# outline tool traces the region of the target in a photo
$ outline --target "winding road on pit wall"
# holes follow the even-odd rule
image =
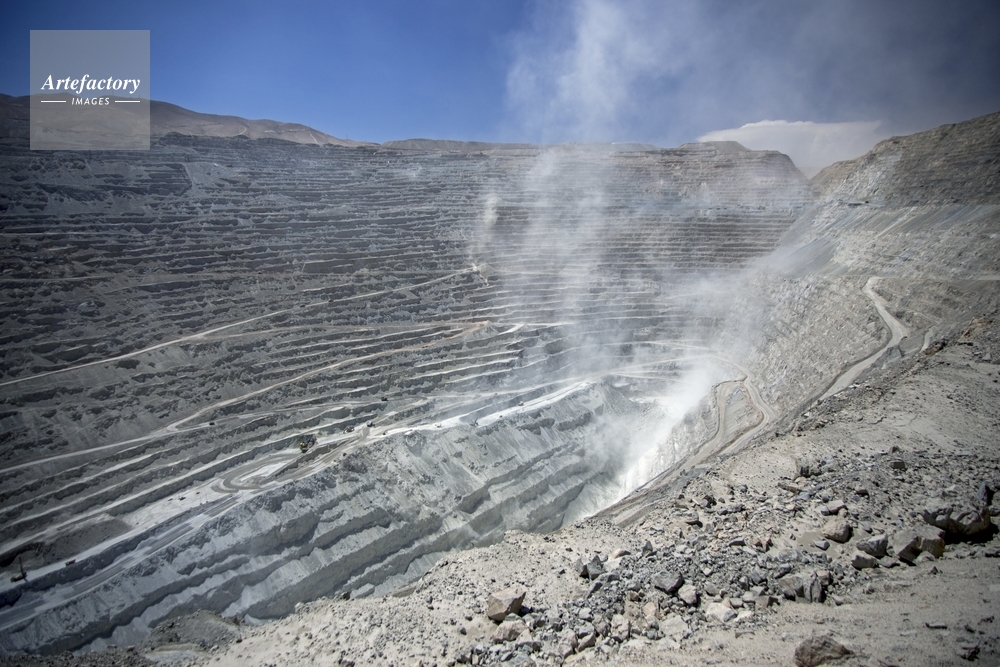
[[[761,397],[754,377],[747,368],[721,356],[711,355],[715,359],[738,370],[744,377],[739,380],[729,380],[718,384],[715,388],[718,411],[718,426],[713,436],[694,449],[681,464],[662,473],[634,491],[630,497],[615,506],[616,524],[627,525],[641,518],[654,503],[650,495],[677,481],[681,476],[707,461],[738,452],[777,419],[776,413]],[[909,329],[888,311],[887,303],[875,290],[879,277],[870,275],[861,292],[871,301],[890,334],[888,341],[875,352],[850,366],[839,374],[818,400],[824,400],[849,387],[890,349],[899,344],[909,333]],[[761,414],[758,423],[741,434],[728,444],[724,443],[726,410],[722,394],[723,388],[733,383],[740,384],[745,389],[750,405]]]

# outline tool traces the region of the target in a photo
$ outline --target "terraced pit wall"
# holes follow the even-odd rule
[[[5,573],[27,566],[27,581],[0,584],[0,650],[54,650],[133,641],[169,615],[203,608],[262,617],[279,615],[316,596],[382,593],[422,572],[447,550],[494,541],[508,528],[547,530],[611,503],[688,456],[745,444],[754,433],[794,428],[811,402],[904,356],[931,353],[937,335],[970,326],[997,306],[1000,124],[997,115],[883,143],[865,158],[828,169],[807,185],[785,157],[716,143],[662,151],[573,146],[547,148],[449,145],[444,149],[304,147],[281,142],[166,137],[147,155],[38,154],[8,140],[0,166],[4,312],[0,484]]]
[[[3,582],[0,586],[0,649],[53,651],[134,641],[164,617],[198,608],[270,618],[321,595],[382,593],[419,574],[447,550],[494,541],[507,529],[547,530],[606,505],[684,455],[666,437],[715,382],[734,374],[706,344],[726,312],[703,288],[708,277],[733,277],[771,249],[812,197],[809,187],[785,156],[721,144],[628,152],[611,146],[503,147],[454,152],[296,145],[280,141],[169,136],[155,140],[150,153],[33,153],[15,139],[0,144],[3,342],[0,480]],[[24,565],[28,579],[10,583]]]

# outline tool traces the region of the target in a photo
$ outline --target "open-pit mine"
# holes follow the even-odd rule
[[[510,529],[547,532],[602,510],[637,490],[656,488],[660,474],[744,447],[753,437],[795,427],[794,417],[814,401],[860,383],[871,370],[926,349],[981,310],[994,309],[1000,270],[1000,116],[884,142],[865,158],[832,166],[809,182],[784,155],[728,143],[689,144],[671,150],[636,144],[532,146],[410,140],[377,145],[347,144],[296,126],[267,130],[279,138],[251,138],[163,123],[148,152],[29,151],[21,100],[5,97],[0,150],[0,350],[0,652],[54,652],[135,643],[161,620],[202,609],[259,620],[281,616],[318,597],[383,595],[419,577],[448,551],[496,542]],[[621,515],[642,513],[642,494],[618,507]],[[153,105],[154,134],[160,119],[184,110]]]

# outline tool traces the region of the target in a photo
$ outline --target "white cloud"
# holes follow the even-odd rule
[[[871,149],[874,145],[889,136],[879,131],[880,121],[831,123],[817,123],[806,121],[765,120],[760,122],[746,124],[739,128],[713,131],[699,137],[699,141],[736,141],[753,150],[777,150],[789,156],[797,166],[807,177],[811,177],[823,168],[835,162],[859,157]]]

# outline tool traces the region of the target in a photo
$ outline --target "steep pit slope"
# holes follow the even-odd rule
[[[499,544],[443,558],[418,581],[381,600],[317,600],[278,622],[244,630],[241,642],[199,653],[196,664],[244,666],[325,662],[365,664],[563,664],[572,661],[635,665],[691,664],[750,665],[818,664],[802,656],[812,639],[829,636],[827,645],[847,649],[840,665],[994,663],[1000,655],[996,610],[1000,604],[1000,496],[1000,423],[995,412],[1000,396],[1000,294],[995,285],[1000,254],[996,169],[998,152],[995,116],[942,130],[896,140],[842,171],[839,181],[791,227],[780,249],[729,284],[735,297],[714,355],[731,354],[748,380],[722,382],[676,431],[703,445],[694,457],[595,517],[544,536],[510,531]],[[963,503],[974,503],[963,521],[978,524],[987,508],[993,524],[971,536],[951,527],[946,541],[927,525]],[[523,605],[499,625],[488,617],[491,593],[510,587],[524,594]],[[946,180],[971,196],[967,204],[946,189],[926,186]],[[742,403],[759,410],[760,424],[747,430]],[[887,197],[856,199],[856,182]],[[580,576],[596,560],[604,574]]]
[[[952,332],[977,311],[979,298],[997,289],[1000,261],[1000,113],[881,143],[869,154],[852,162],[835,165],[814,177],[822,197],[788,230],[779,249],[761,263],[754,289],[761,301],[746,300],[725,331],[731,341],[744,334],[747,364],[762,376],[764,396],[780,409],[794,407],[829,389],[835,375],[886,346],[894,332],[901,338],[893,353],[905,355],[927,348],[936,338]],[[879,303],[885,304],[885,313],[879,314]]]
[[[996,190],[1000,183],[997,163],[1000,146],[1000,115],[992,114],[957,124],[951,124],[905,137],[894,137],[880,143],[865,156],[828,167],[814,177],[813,182],[826,198],[857,204],[863,203],[902,206],[954,203],[969,204],[996,203]]]
[[[691,400],[728,372],[703,346],[722,313],[699,289],[706,275],[734,275],[771,249],[812,197],[808,186],[786,156],[728,145],[696,145],[661,151],[595,147],[492,147],[487,151],[449,152],[294,144],[270,139],[184,137],[175,134],[155,139],[149,153],[30,152],[20,139],[0,141],[2,339],[0,484],[1,650],[58,650],[138,640],[162,618],[197,609],[265,617],[288,613],[297,602],[321,596],[383,592],[421,573],[445,550],[497,540],[510,527],[545,530],[611,502],[683,453],[671,450],[640,460]]]
[[[975,323],[994,318],[997,283],[1000,278],[1000,113],[881,143],[866,156],[822,171],[813,181],[821,195],[786,232],[779,247],[752,266],[732,293],[731,308],[713,337],[718,356],[729,355],[759,389],[755,435],[823,427],[809,407],[834,401],[843,390],[857,387],[879,368],[938,350],[940,340],[953,339]],[[636,520],[651,501],[672,487],[679,473],[695,467],[706,458],[704,452],[647,484],[644,491],[609,513],[624,522]],[[703,408],[668,441],[704,442],[718,423],[719,410]],[[745,435],[734,442],[712,440],[710,450],[730,454],[750,440]]]

